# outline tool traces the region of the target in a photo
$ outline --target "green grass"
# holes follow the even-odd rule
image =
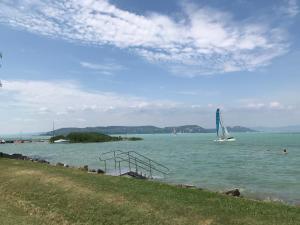
[[[300,225],[300,208],[288,206],[276,203],[266,203],[239,198],[235,198],[200,190],[185,189],[156,182],[131,179],[123,177],[114,177],[102,175],[88,174],[77,169],[58,167],[26,161],[12,160],[0,158],[0,224],[6,225],[15,224],[47,224],[51,225],[84,224],[122,225],[124,224],[133,225],[137,224],[142,225],[170,224],[187,225],[197,224],[210,225],[216,224],[233,225],[278,225]]]

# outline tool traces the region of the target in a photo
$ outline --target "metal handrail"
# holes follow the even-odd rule
[[[123,152],[119,150],[112,150],[114,151],[110,151],[108,152],[102,153],[102,156],[105,155],[112,153],[113,153],[113,155],[114,157],[110,159],[114,159],[115,163],[115,171],[117,168],[116,153],[116,152],[121,153]],[[106,162],[108,159],[102,159],[101,156],[99,157],[100,161],[104,161],[105,165],[105,172],[107,167]]]
[[[150,172],[150,170],[138,164],[134,163],[132,164],[134,165],[136,169],[136,173],[138,173],[137,167],[138,167],[146,171]],[[129,160],[125,159],[118,161],[119,165],[119,174],[121,175],[120,163],[123,162],[129,162]],[[160,172],[164,174],[164,175],[168,175],[166,174],[165,173],[154,168],[151,168],[157,171],[158,172]],[[152,173],[151,171],[150,176],[152,179]],[[148,166],[145,164],[144,164],[144,165]]]
[[[116,160],[116,163],[119,163],[124,162],[124,161],[129,163],[129,162],[142,168],[144,167],[139,166],[137,163],[137,162],[144,165],[150,167],[151,165],[151,169],[164,174],[165,175],[169,174],[167,173],[169,172],[163,171],[161,170],[152,165],[151,164],[141,160],[137,158],[130,155],[129,156],[128,160],[123,158],[118,155],[115,157],[114,157],[103,160],[99,159],[102,161],[107,161],[112,160],[119,159],[121,160]],[[134,159],[133,160],[135,161],[133,162],[129,160],[129,159]],[[146,168],[143,169],[147,170]]]
[[[154,171],[164,174],[162,175],[167,175],[169,172],[169,168],[153,160],[134,151],[131,151],[125,152],[118,150],[113,150],[115,151],[111,151],[103,153],[102,153],[99,159],[105,163],[105,172],[107,169],[107,161],[114,160],[115,164],[115,170],[117,170],[117,163],[119,167],[119,173],[121,176],[121,162],[128,162],[129,169],[131,172],[131,163],[135,169],[137,174],[138,172],[138,168],[144,169],[146,171],[150,173],[150,177],[152,178],[152,172]],[[113,154],[113,156],[109,158],[104,158],[103,156],[108,154]],[[121,157],[125,154],[127,158],[128,156],[128,159]],[[131,155],[135,153],[135,156]],[[147,168],[143,167],[146,166]]]
[[[131,156],[132,155],[129,155],[129,159],[131,159],[130,158],[135,160],[136,158],[136,161],[139,161],[137,162],[146,166],[150,166],[149,167],[151,166],[152,169],[157,171],[158,172],[162,173],[166,175],[169,173],[165,171],[163,171],[161,170],[152,165],[151,164],[141,160],[139,158]],[[125,159],[124,159],[119,156],[116,156],[122,159],[124,160],[122,161],[126,161],[128,162],[130,161]]]
[[[106,159],[101,159],[101,156],[106,155],[112,153],[114,153],[114,156],[116,152],[123,153],[123,151],[119,150],[114,150],[112,151],[107,152],[100,154],[102,155],[98,158],[101,160],[105,160]]]
[[[147,162],[143,160],[138,157],[132,156],[130,153],[135,151],[131,151],[129,152],[124,152],[124,154],[118,154],[118,156],[123,155],[125,155],[129,157],[127,158],[131,158],[138,161],[138,162],[148,166],[157,171],[166,175],[169,173],[169,169],[166,167],[146,157],[143,158],[146,158],[148,162],[146,163]],[[161,168],[157,168],[157,166],[159,167]],[[139,155],[141,154],[136,154]]]
[[[151,162],[157,165],[158,166],[162,167],[168,171],[169,173],[169,168],[168,168],[165,166],[147,157],[135,151],[129,151],[128,153],[133,153],[147,160],[149,160],[149,162]],[[124,153],[119,153],[122,154],[126,153],[127,152],[122,152]]]

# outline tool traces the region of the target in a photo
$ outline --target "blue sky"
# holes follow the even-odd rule
[[[3,55],[0,77],[3,84],[0,94],[2,105],[0,110],[1,122],[0,133],[32,132],[50,130],[54,119],[57,127],[74,126],[78,127],[116,125],[154,125],[161,126],[191,124],[196,124],[206,127],[214,127],[214,114],[217,107],[222,107],[227,125],[260,126],[279,126],[300,124],[299,76],[300,66],[300,27],[299,0],[255,1],[236,0],[232,1],[200,0],[183,1],[97,0],[55,0],[51,1],[39,0],[0,0],[0,50]]]

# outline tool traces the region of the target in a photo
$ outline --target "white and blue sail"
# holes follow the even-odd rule
[[[216,128],[217,138],[219,138],[215,141],[233,141],[236,140],[232,137],[230,135],[225,125],[224,125],[220,109],[218,108],[216,112]]]
[[[221,110],[217,109],[216,114],[216,128],[217,136],[219,137],[220,122],[220,111]]]

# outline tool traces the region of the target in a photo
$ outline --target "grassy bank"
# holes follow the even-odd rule
[[[77,169],[59,167],[27,161],[4,159],[0,157],[0,224],[38,224],[64,225],[71,224],[111,224],[122,225],[147,224],[151,225],[160,224],[180,225],[187,224],[211,225],[215,224],[230,225],[240,224],[245,225],[277,225],[300,224],[300,208],[287,206],[275,203],[266,203],[231,197],[200,190],[185,189],[149,181],[138,180],[122,177],[88,174]]]

